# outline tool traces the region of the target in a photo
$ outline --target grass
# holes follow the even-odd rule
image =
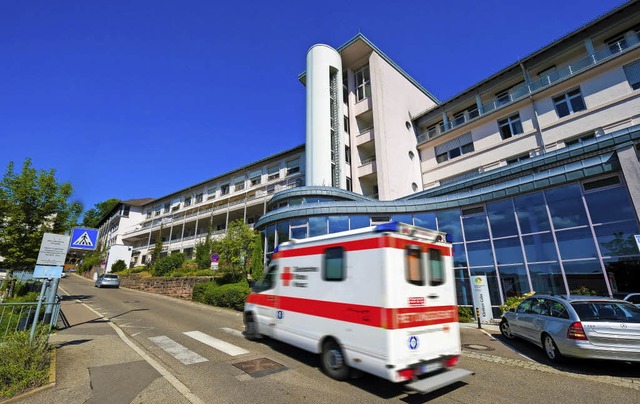
[[[29,341],[29,332],[25,331],[8,334],[0,344],[0,398],[9,398],[28,390],[44,385],[47,381],[51,358],[51,348],[48,342],[48,328],[39,326],[32,342]]]

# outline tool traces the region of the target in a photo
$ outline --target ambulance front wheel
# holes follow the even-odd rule
[[[257,325],[253,316],[254,315],[250,313],[246,313],[248,314],[245,314],[245,335],[247,339],[252,340],[256,340],[260,338],[262,336],[258,333],[257,329]]]
[[[322,345],[321,360],[321,364],[323,369],[327,375],[336,380],[342,381],[347,379],[350,373],[350,369],[346,363],[346,359],[340,346],[334,339],[329,339]]]

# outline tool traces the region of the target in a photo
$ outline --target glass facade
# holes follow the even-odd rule
[[[477,275],[487,275],[493,306],[501,305],[509,296],[518,296],[531,291],[561,294],[576,294],[593,293],[607,295],[640,290],[640,255],[633,236],[640,233],[640,228],[626,187],[622,183],[587,189],[579,181],[571,184],[520,195],[467,208],[425,212],[390,214],[391,219],[446,232],[453,247],[453,265],[455,273],[458,304],[471,306],[470,277]],[[286,231],[289,220],[269,227],[264,232],[268,255],[272,252],[274,245],[290,237],[302,238],[369,226],[373,217],[381,216],[381,211],[367,215],[361,214],[330,216],[313,216],[292,221],[290,233]],[[615,208],[610,207],[615,200]]]

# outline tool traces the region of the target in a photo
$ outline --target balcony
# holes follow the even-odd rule
[[[355,142],[356,146],[369,142],[374,140],[374,129],[372,126],[367,128],[360,130],[359,134],[356,137]]]
[[[572,63],[538,79],[511,89],[507,96],[497,97],[482,105],[477,115],[470,117],[459,117],[446,123],[439,123],[439,134],[435,135],[431,133],[423,133],[417,136],[418,144],[422,143],[432,138],[445,133],[470,121],[488,114],[499,108],[513,103],[542,90],[560,81],[576,75],[594,66],[601,64],[615,56],[633,49],[637,48],[640,43],[640,32],[614,43],[608,44],[593,54],[577,60]]]

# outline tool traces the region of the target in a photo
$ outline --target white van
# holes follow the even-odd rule
[[[321,366],[328,375],[338,380],[348,379],[352,367],[395,382],[408,382],[407,387],[425,393],[458,382],[473,372],[453,367],[458,361],[461,351],[451,244],[447,243],[443,233],[401,223],[392,222],[372,227],[282,243],[274,254],[263,279],[254,284],[244,308],[245,335],[252,340],[264,335],[321,355]]]

